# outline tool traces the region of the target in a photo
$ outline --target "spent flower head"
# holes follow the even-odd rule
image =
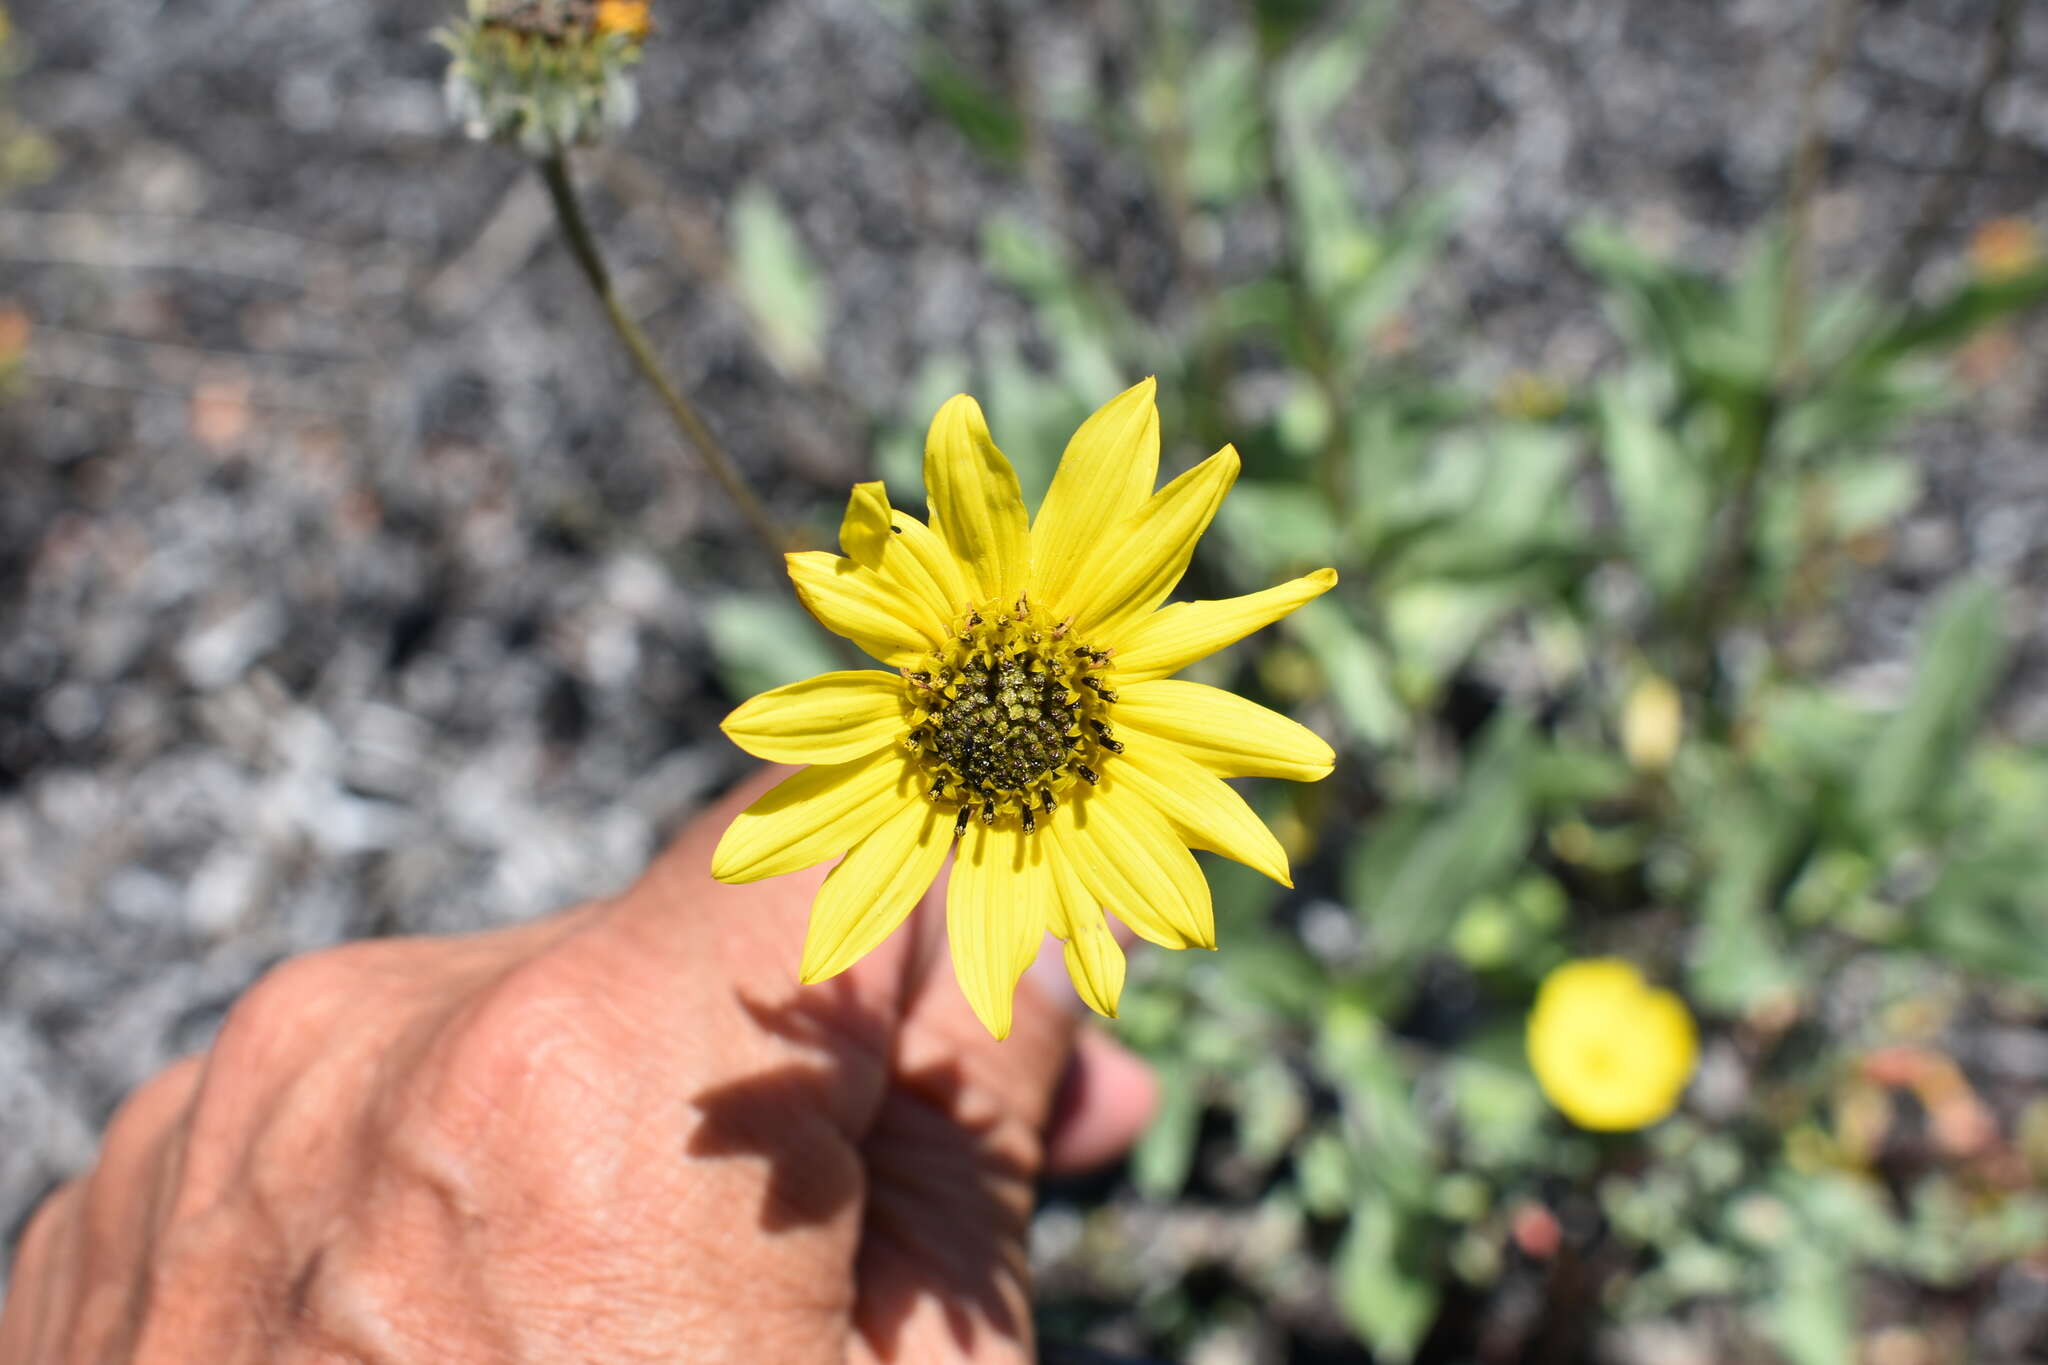
[[[1968,246],[1970,268],[1981,279],[1994,284],[2029,273],[2042,262],[2041,238],[2025,218],[1999,217],[1982,224],[1973,233]]]
[[[1613,957],[1571,961],[1553,970],[1543,981],[1527,1025],[1527,1052],[1544,1095],[1575,1124],[1598,1132],[1641,1129],[1666,1117],[1676,1105],[1693,1073],[1698,1051],[1695,1023],[1682,1001],[1672,992],[1652,987],[1633,964]]]
[[[471,138],[515,144],[534,156],[551,156],[575,145],[588,144],[630,126],[638,110],[637,92],[631,75],[651,26],[648,5],[634,0],[470,0],[466,17],[441,29],[435,38],[452,53],[444,87],[449,108]]]
[[[900,925],[958,844],[947,894],[947,925],[956,979],[979,1019],[999,1039],[1011,1029],[1013,989],[1049,932],[1064,943],[1066,969],[1083,1001],[1102,1014],[1115,1015],[1126,963],[1105,911],[1146,940],[1171,948],[1216,946],[1211,893],[1189,846],[1211,849],[1291,886],[1286,852],[1224,777],[1259,775],[1314,781],[1333,770],[1331,747],[1300,724],[1223,690],[1169,676],[1302,606],[1336,583],[1329,568],[1245,597],[1162,606],[1239,469],[1230,446],[1155,492],[1160,440],[1150,379],[1107,402],[1073,435],[1035,520],[1028,520],[1016,476],[971,396],[949,399],[930,425],[924,464],[931,523],[892,508],[880,482],[857,485],[839,532],[844,555],[810,551],[787,557],[800,599],[822,623],[894,669],[833,672],[757,696],[731,713],[722,728],[743,750],[770,761],[811,764],[738,815],[717,846],[712,872],[721,881],[747,883],[842,857],[815,898],[799,976],[808,984],[845,970]]]

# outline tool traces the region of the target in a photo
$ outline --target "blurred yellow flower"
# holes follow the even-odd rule
[[[623,34],[635,40],[645,39],[651,29],[650,6],[642,0],[600,0],[595,12],[594,27],[599,34]]]
[[[1697,1057],[1697,1033],[1692,1017],[1676,994],[1650,986],[1633,964],[1613,957],[1572,961],[1552,971],[1541,986],[1528,1023],[1527,1052],[1536,1077],[1549,1100],[1575,1124],[1596,1131],[1628,1131],[1652,1125],[1672,1112],[1693,1072]]]
[[[1212,849],[1290,886],[1287,853],[1224,777],[1259,775],[1316,781],[1333,770],[1331,747],[1301,725],[1226,691],[1168,676],[1291,612],[1336,583],[1329,568],[1245,597],[1162,606],[1240,467],[1227,447],[1155,493],[1160,434],[1150,379],[1107,402],[1072,437],[1034,522],[1028,525],[1017,478],[971,396],[952,397],[931,422],[924,465],[931,524],[892,508],[880,482],[857,485],[839,532],[845,556],[813,551],[787,557],[799,596],[818,620],[894,669],[833,672],[753,697],[722,723],[739,747],[768,761],[811,764],[738,815],[715,850],[712,873],[721,882],[754,882],[844,856],[816,895],[799,975],[808,984],[845,970],[898,927],[958,844],[946,899],[955,979],[978,1017],[998,1039],[1011,1029],[1013,989],[1049,931],[1064,943],[1068,975],[1089,1007],[1114,1016],[1126,966],[1104,910],[1166,948],[1216,945],[1211,894],[1189,845]]]

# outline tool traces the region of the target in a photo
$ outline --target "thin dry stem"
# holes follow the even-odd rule
[[[647,336],[622,307],[571,180],[565,153],[558,152],[540,160],[540,170],[569,247],[613,329],[627,349],[641,375],[656,392],[685,443],[692,448],[744,518],[755,537],[773,557],[779,573],[783,554],[797,546],[776,523],[744,480],[733,459],[690,402],[666,376]]]

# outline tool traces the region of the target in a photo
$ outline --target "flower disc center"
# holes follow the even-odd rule
[[[1027,834],[1076,778],[1096,783],[1103,755],[1122,751],[1106,720],[1116,696],[1102,676],[1111,655],[1074,641],[1066,622],[1050,620],[1021,597],[1009,608],[986,606],[968,612],[943,650],[934,651],[926,667],[905,672],[912,723],[905,740],[928,777],[930,799],[957,807],[956,832],[963,831],[970,816],[990,825],[1013,818]]]

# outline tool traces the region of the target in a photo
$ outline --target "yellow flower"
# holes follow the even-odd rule
[[[1692,1074],[1698,1054],[1694,1020],[1676,994],[1649,986],[1633,964],[1612,957],[1572,961],[1552,971],[1542,984],[1528,1023],[1527,1051],[1537,1079],[1548,1099],[1578,1126],[1599,1131],[1633,1131],[1659,1121],[1673,1110]]]
[[[645,39],[651,29],[650,6],[642,0],[601,0],[595,9],[594,30],[601,35],[621,33],[636,41]]]
[[[971,396],[949,399],[929,427],[924,472],[932,523],[892,509],[879,481],[856,486],[839,533],[844,556],[809,551],[787,557],[800,599],[821,622],[894,669],[835,672],[756,696],[729,715],[722,728],[742,749],[767,760],[815,765],[783,782],[734,820],[715,851],[712,873],[723,882],[752,882],[844,856],[815,898],[799,978],[809,984],[843,971],[900,925],[958,841],[946,902],[955,978],[976,1014],[998,1039],[1010,1031],[1013,989],[1049,931],[1065,943],[1065,964],[1080,996],[1097,1012],[1114,1016],[1126,966],[1104,910],[1162,947],[1215,946],[1211,893],[1188,846],[1212,849],[1291,886],[1286,856],[1274,836],[1222,777],[1256,775],[1315,781],[1332,771],[1332,749],[1305,727],[1228,692],[1168,676],[1289,613],[1336,583],[1329,568],[1246,597],[1162,606],[1240,467],[1229,446],[1154,493],[1160,441],[1151,379],[1104,404],[1072,437],[1035,520],[1029,526],[1017,479]]]

